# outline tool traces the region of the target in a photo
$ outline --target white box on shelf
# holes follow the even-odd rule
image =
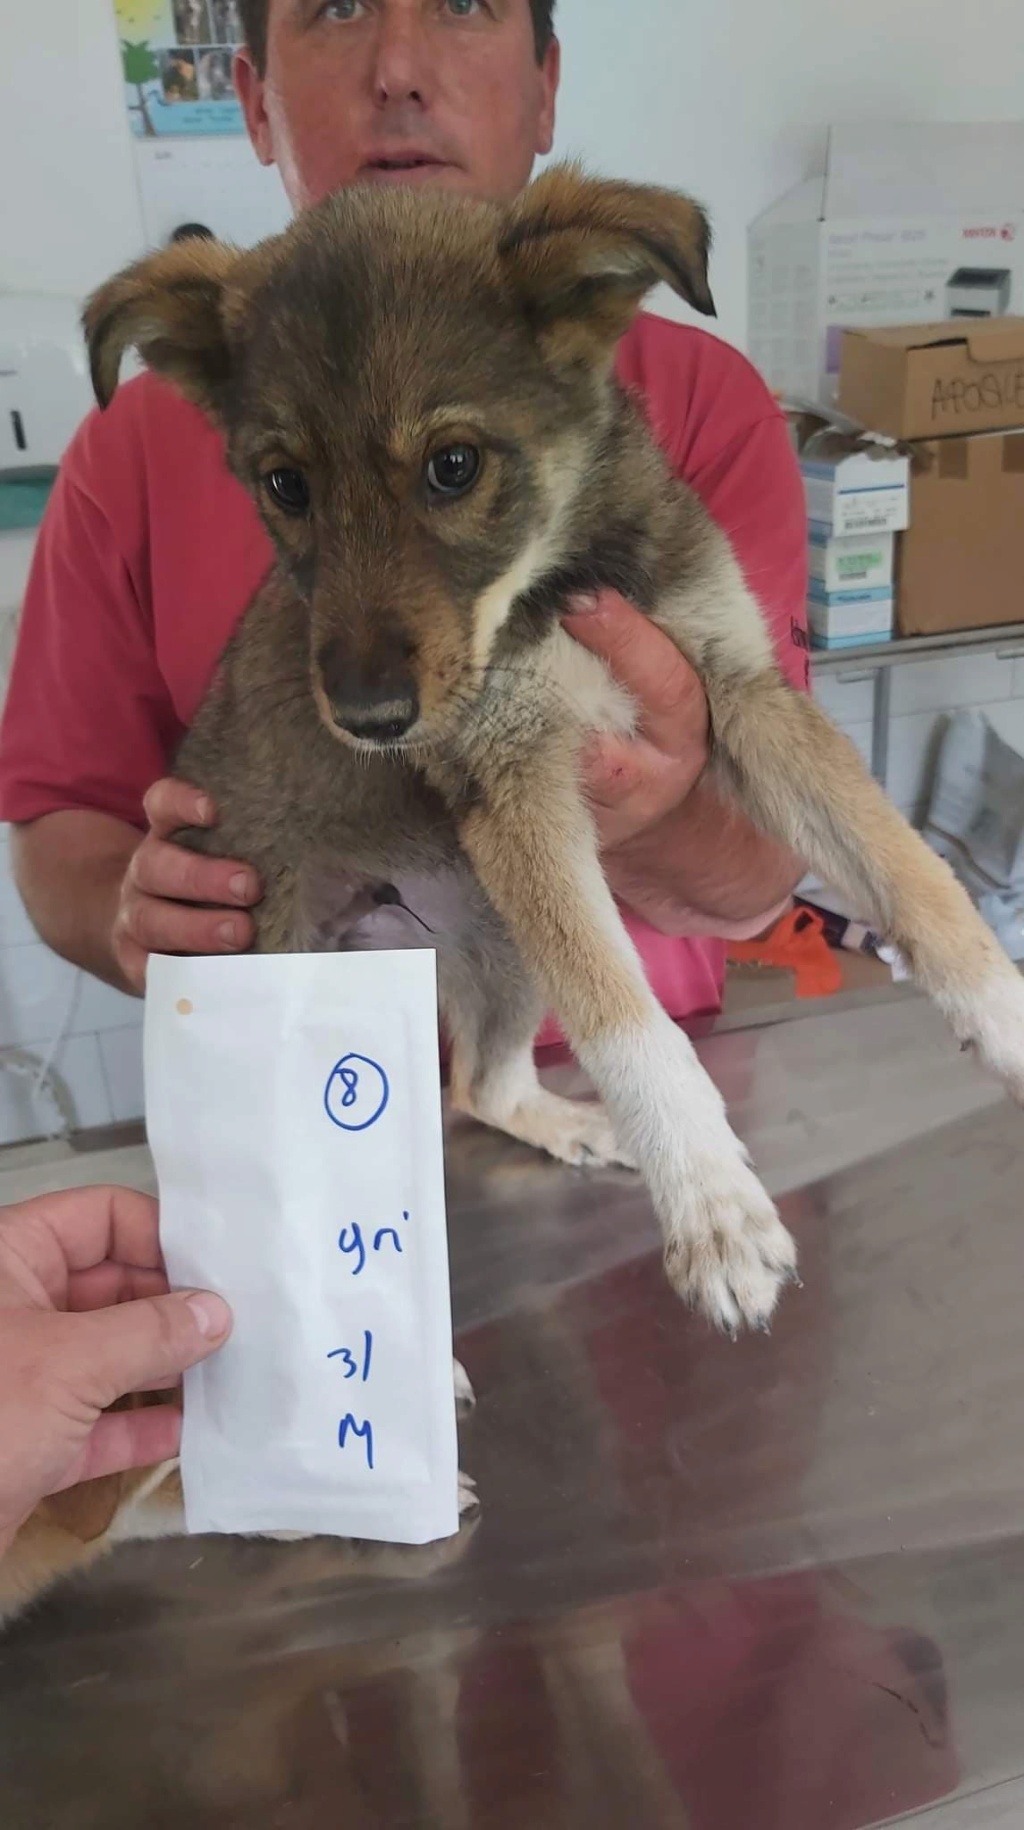
[[[810,594],[807,607],[812,647],[828,649],[868,645],[886,641],[893,636],[894,601],[891,587],[859,592],[849,592]]]
[[[812,452],[800,458],[809,521],[818,524],[828,535],[846,537],[892,533],[906,529],[909,523],[909,459],[877,445],[850,452],[839,438],[835,453],[830,453],[827,439],[812,441]]]
[[[873,589],[892,586],[895,537],[892,532],[858,536],[833,536],[827,526],[812,521],[809,528],[809,577],[826,592]]]

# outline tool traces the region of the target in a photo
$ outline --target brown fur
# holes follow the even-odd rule
[[[279,562],[238,628],[176,766],[215,798],[220,825],[182,842],[253,862],[267,886],[257,918],[259,948],[435,944],[456,1099],[469,1112],[572,1162],[636,1159],[648,1180],[664,1231],[666,1268],[675,1287],[722,1326],[765,1325],[796,1254],[684,1039],[656,1006],[603,879],[575,760],[587,730],[626,728],[631,710],[599,664],[568,641],[558,617],[574,589],[611,584],[649,614],[697,668],[708,693],[717,779],[755,821],[845,890],[896,942],[960,1035],[1024,1095],[1024,990],[948,870],[894,812],[845,739],[779,675],[762,621],[726,540],[668,468],[612,372],[615,344],[650,287],[662,279],[707,311],[707,226],[696,205],[665,192],[588,181],[569,168],[550,172],[511,206],[357,189],[330,200],[252,254],[188,243],[129,268],[92,299],[86,317],[97,396],[110,400],[122,351],[130,343],[223,428],[230,465],[260,505]],[[549,999],[611,1112],[554,1099],[537,1084],[530,1045]],[[479,454],[476,483],[456,498],[437,494],[430,465],[456,446]],[[277,472],[299,473],[310,503],[289,514],[273,495]],[[65,1557],[42,1512],[25,1533],[36,1559]]]

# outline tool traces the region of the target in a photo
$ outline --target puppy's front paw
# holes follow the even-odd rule
[[[734,1336],[742,1325],[767,1330],[783,1284],[796,1281],[797,1248],[763,1187],[740,1156],[721,1161],[706,1160],[692,1169],[684,1207],[669,1232],[665,1255],[666,1273],[674,1289],[692,1306],[702,1311],[718,1328]]]

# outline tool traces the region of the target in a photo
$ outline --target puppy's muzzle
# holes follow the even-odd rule
[[[324,692],[334,724],[345,734],[361,742],[385,745],[398,741],[405,736],[419,718],[419,692],[412,675],[400,665],[388,665],[383,668],[362,666],[344,651],[341,642],[328,643],[321,651],[318,662]]]

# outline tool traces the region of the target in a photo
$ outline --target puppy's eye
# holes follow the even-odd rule
[[[481,454],[477,448],[466,444],[458,444],[435,453],[428,463],[426,473],[429,488],[436,494],[447,497],[459,496],[471,489],[477,480],[481,466]]]
[[[265,474],[263,479],[265,488],[274,502],[287,513],[293,515],[306,515],[309,511],[311,499],[308,482],[301,471],[294,468],[278,467]]]

